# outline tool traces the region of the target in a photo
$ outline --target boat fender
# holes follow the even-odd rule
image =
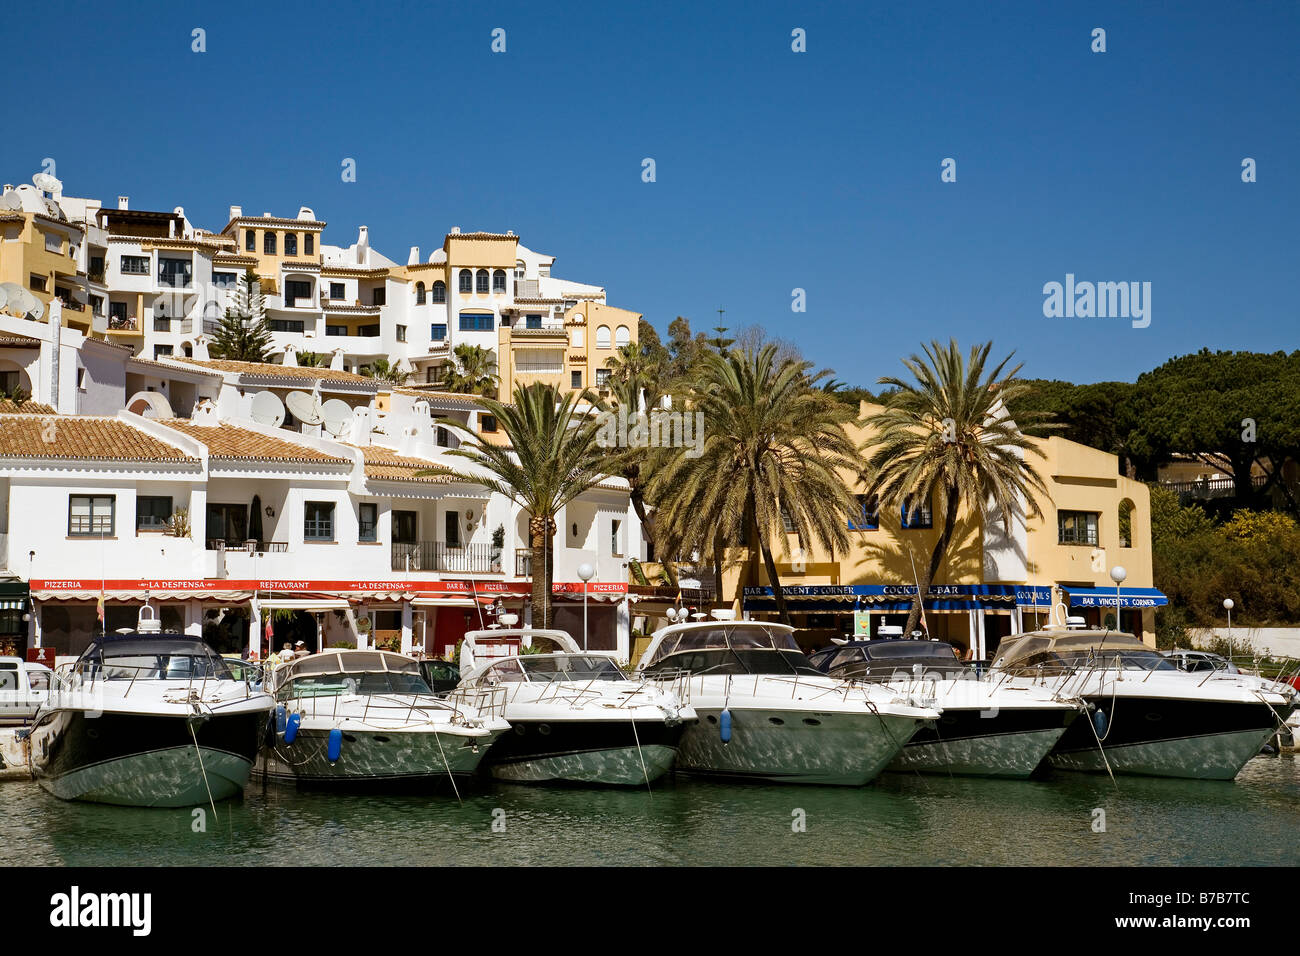
[[[1107,717],[1105,712],[1098,708],[1094,713],[1092,718],[1096,732],[1099,737],[1105,737],[1107,728]]]
[[[333,764],[337,762],[341,753],[342,737],[342,733],[339,728],[335,728],[330,731],[328,736],[327,753],[329,762]]]
[[[281,704],[276,706],[275,715],[275,725],[277,733],[283,734],[286,729],[286,720],[287,716],[285,707]]]
[[[720,736],[722,742],[726,744],[730,742],[732,734],[732,716],[728,708],[721,711],[719,718]]]
[[[286,744],[292,744],[297,736],[301,720],[301,715],[297,713],[293,713],[288,718],[284,734],[284,740]]]

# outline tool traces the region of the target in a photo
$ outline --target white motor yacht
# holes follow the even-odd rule
[[[669,625],[654,634],[638,668],[651,679],[684,682],[700,720],[683,734],[676,768],[694,773],[792,783],[863,785],[871,781],[895,759],[918,730],[942,716],[936,707],[915,705],[906,695],[884,686],[839,680],[818,672],[798,648],[790,626],[773,623],[717,619]]]
[[[1002,640],[991,672],[1011,686],[1032,686],[1084,700],[1090,713],[1072,724],[1047,757],[1059,769],[1201,779],[1232,780],[1295,710],[1299,696],[1293,687],[1248,675],[1217,671],[1205,675],[1184,672],[1132,634],[1071,624],[1050,626]]]
[[[474,774],[491,744],[510,728],[489,696],[482,699],[478,708],[434,696],[415,659],[387,651],[330,649],[282,664],[274,673],[276,708],[270,739],[258,762],[258,772],[270,780],[310,787],[362,787],[431,786]]]
[[[492,629],[467,633],[461,651],[462,681],[449,698],[475,706],[487,696],[504,691],[504,713],[512,729],[495,742],[484,765],[496,779],[515,782],[566,781],[576,783],[630,786],[653,782],[672,766],[682,733],[696,721],[695,711],[670,686],[627,677],[608,655],[581,651],[567,632],[550,629]],[[548,645],[558,647],[558,651],[534,652]],[[489,649],[505,652],[491,657]]]

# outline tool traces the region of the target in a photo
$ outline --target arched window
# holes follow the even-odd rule
[[[1135,506],[1134,502],[1130,499],[1125,498],[1119,503],[1118,512],[1119,547],[1124,548],[1131,548],[1133,540],[1133,513]]]
[[[615,346],[622,347],[630,344],[630,334],[629,329],[625,326],[620,326],[616,328],[615,337]]]
[[[574,348],[581,348],[585,347],[585,328],[581,326],[577,326],[573,328],[572,337],[572,344]]]
[[[462,293],[471,293],[473,290],[473,279],[472,272],[466,268],[459,271],[459,291]]]
[[[277,237],[275,232],[268,231],[264,233],[263,250],[264,254],[271,255],[277,254]]]
[[[504,270],[498,269],[493,272],[492,283],[494,293],[505,293],[506,289],[506,274]]]
[[[488,293],[489,289],[489,274],[487,269],[479,269],[476,274],[476,292],[484,294]]]
[[[446,288],[445,283],[440,280],[433,283],[431,291],[431,299],[433,303],[446,303]]]
[[[298,248],[298,237],[296,233],[285,233],[284,249],[286,256],[296,256]]]
[[[596,335],[596,344],[598,348],[606,349],[610,347],[611,343],[610,338],[610,330],[608,326],[601,325],[597,328]]]
[[[425,304],[426,298],[426,289],[424,284],[422,281],[416,283],[416,304],[421,305]]]

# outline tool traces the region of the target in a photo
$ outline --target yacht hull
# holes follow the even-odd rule
[[[1103,730],[1086,717],[1073,723],[1047,758],[1056,769],[1091,772],[1111,772],[1137,775],[1231,781],[1278,729],[1276,711],[1267,703],[1231,702],[1182,699],[1096,696],[1084,699],[1107,715]]]
[[[698,700],[692,702],[701,720],[684,733],[677,757],[677,769],[695,774],[760,780],[779,783],[861,786],[875,779],[902,749],[923,722],[914,717],[884,714],[831,712],[729,705],[731,733],[729,742],[722,741],[721,706],[702,706]]]
[[[511,729],[498,738],[488,755],[485,764],[494,778],[511,782],[566,782],[620,786],[637,786],[659,779],[672,765],[682,736],[690,722],[685,721],[670,725],[663,719],[636,720],[634,728],[631,720],[527,720],[510,717]]]
[[[416,732],[396,730],[344,730],[338,760],[332,763],[328,760],[328,739],[331,728],[302,728],[292,744],[286,744],[280,735],[264,749],[257,762],[257,773],[272,781],[314,788],[341,787],[432,787],[448,781],[449,777],[467,777],[474,775],[496,734],[471,735],[424,730]]]
[[[988,710],[945,708],[940,720],[933,726],[919,729],[887,769],[892,771],[915,772],[1016,779],[1027,778],[1038,768],[1060,740],[1078,714],[1078,710],[1060,707]]]
[[[29,767],[42,787],[61,799],[140,807],[185,807],[225,799],[241,793],[249,777],[266,722],[266,710],[252,710],[209,716],[192,721],[188,716],[101,712],[92,717],[82,710],[64,709],[42,713],[31,731]]]

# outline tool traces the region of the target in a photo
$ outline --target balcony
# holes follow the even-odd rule
[[[396,571],[410,571],[466,573],[502,573],[501,551],[488,544],[473,544],[458,546],[450,546],[443,542],[426,541],[406,543],[394,542],[391,546],[391,570]]]
[[[115,332],[125,334],[138,334],[140,331],[136,317],[121,317],[111,316],[108,320],[107,329],[110,333]]]
[[[157,285],[163,289],[174,290],[190,290],[191,286],[191,277],[189,273],[159,273],[157,279]]]
[[[1205,500],[1234,497],[1237,493],[1234,479],[1230,477],[1173,482],[1161,482],[1162,486],[1174,491],[1179,496],[1180,504],[1185,504],[1193,500]],[[1266,476],[1253,476],[1251,480],[1251,491],[1256,494],[1263,489],[1268,480]]]
[[[210,551],[243,551],[250,554],[257,553],[284,553],[288,551],[287,542],[277,541],[268,541],[249,539],[245,541],[230,541],[219,538],[207,539],[206,548]]]
[[[517,548],[515,551],[515,577],[531,577],[532,573],[531,565],[532,555],[531,549],[525,548]]]

